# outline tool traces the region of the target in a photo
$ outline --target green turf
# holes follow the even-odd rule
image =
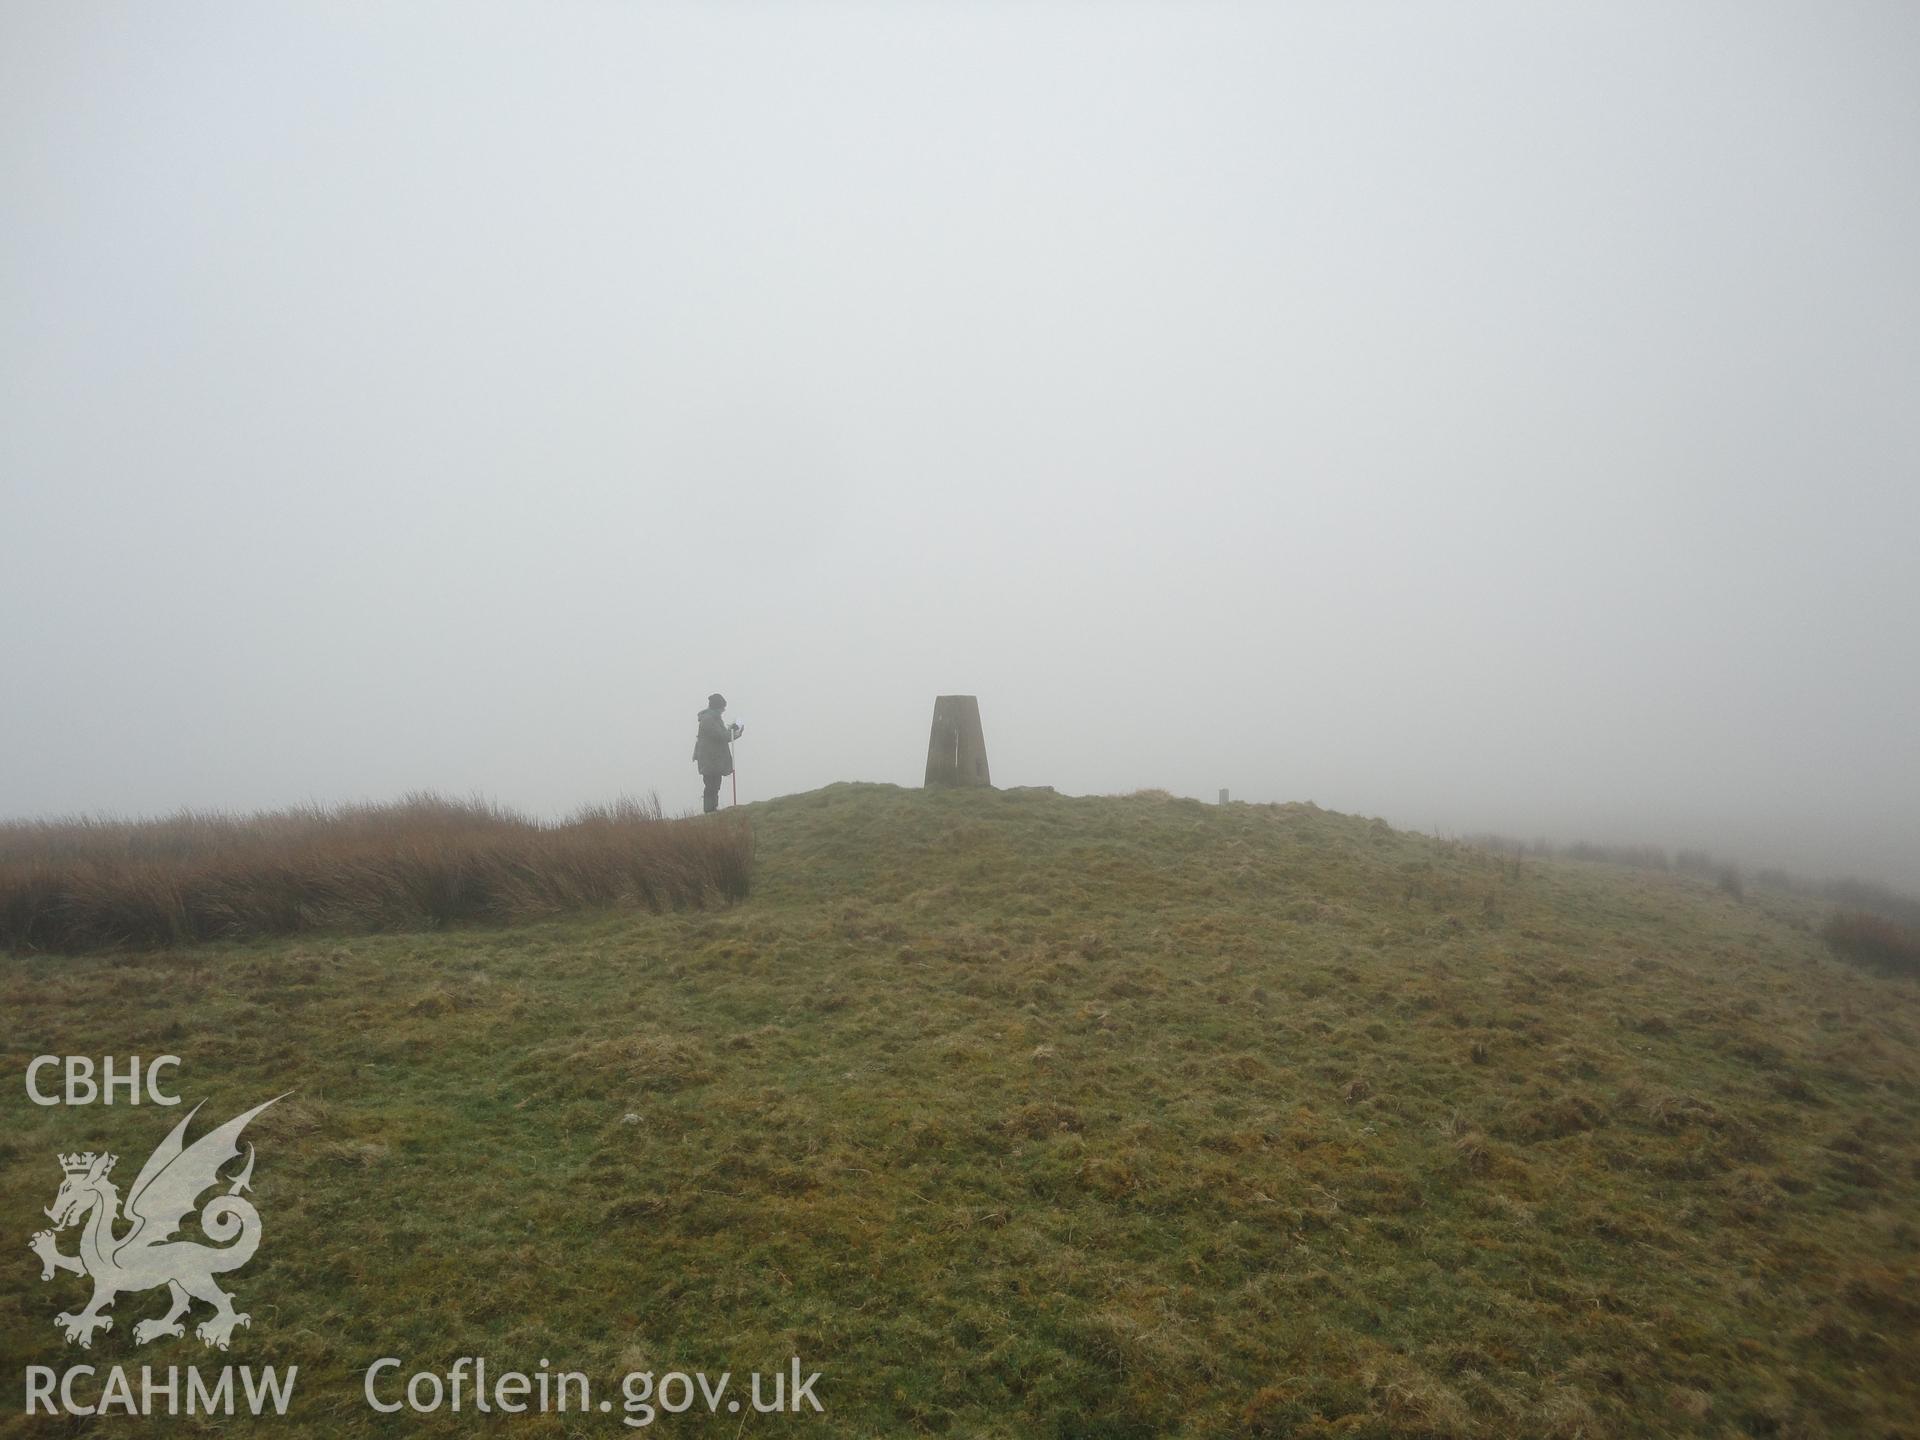
[[[8,1025],[0,1210],[18,1234],[0,1305],[0,1348],[24,1364],[299,1364],[291,1416],[222,1432],[624,1434],[617,1415],[377,1417],[361,1402],[360,1371],[380,1354],[439,1371],[459,1355],[586,1370],[606,1396],[622,1371],[820,1369],[824,1417],[662,1416],[653,1433],[1015,1436],[1910,1435],[1920,1410],[1920,984],[1858,971],[1826,955],[1807,903],[1604,866],[1508,860],[1312,808],[843,785],[750,808],[759,841],[752,897],[726,910],[666,915],[603,913],[513,930],[319,939],[92,958],[0,960]],[[86,1298],[76,1276],[43,1284],[26,1244],[60,1180],[56,1151],[114,1148],[127,1180],[181,1111],[30,1106],[20,1079],[33,1054],[181,1054],[177,1088],[215,1122],[287,1088],[296,1092],[256,1121],[262,1250],[230,1283],[255,1320],[223,1358],[189,1340],[134,1346],[132,1321],[164,1308],[154,1294],[125,1296],[91,1352],[63,1344],[51,1318]]]

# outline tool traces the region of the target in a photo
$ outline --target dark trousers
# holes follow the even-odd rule
[[[704,788],[703,801],[703,809],[705,813],[712,813],[717,810],[720,789],[723,776],[718,773],[701,772]]]

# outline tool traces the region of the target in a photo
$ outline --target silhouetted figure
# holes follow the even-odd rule
[[[743,726],[726,724],[722,717],[727,703],[724,696],[716,692],[708,697],[707,708],[699,712],[697,736],[693,759],[703,778],[703,808],[706,813],[717,811],[721,779],[734,770],[731,742],[743,733]]]

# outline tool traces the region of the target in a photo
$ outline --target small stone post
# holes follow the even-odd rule
[[[936,696],[924,785],[929,789],[936,786],[991,787],[977,696],[968,695]]]

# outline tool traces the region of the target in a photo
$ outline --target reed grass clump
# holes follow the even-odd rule
[[[157,820],[63,819],[0,823],[0,942],[12,950],[75,953],[119,946],[159,947],[211,940],[287,935],[308,930],[376,931],[438,928],[458,924],[509,924],[577,909],[628,904],[654,911],[697,907],[747,894],[753,847],[751,828],[725,818],[668,819],[653,796],[586,808],[558,823],[539,822],[484,800],[456,800],[421,792],[394,803],[304,807],[245,815],[188,811]]]
[[[1835,953],[1852,962],[1888,973],[1920,977],[1920,931],[1881,916],[1862,912],[1840,911],[1831,916],[1823,928],[1822,937]]]

